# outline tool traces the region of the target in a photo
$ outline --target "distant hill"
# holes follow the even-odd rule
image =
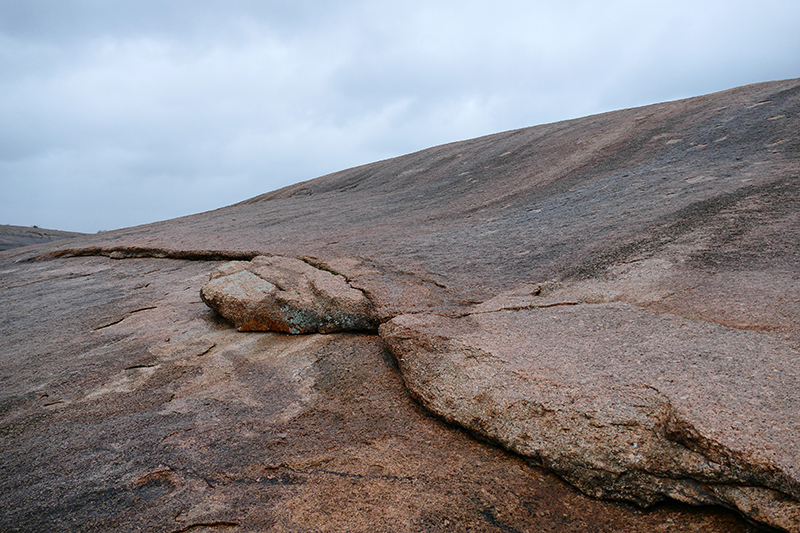
[[[72,238],[84,235],[83,233],[55,230],[33,227],[9,225],[0,225],[0,251],[3,251],[19,247],[50,242],[57,240]]]

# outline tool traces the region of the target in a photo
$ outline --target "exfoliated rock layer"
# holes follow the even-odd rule
[[[446,419],[501,442],[503,446],[541,463],[588,494],[633,501],[646,506],[667,497],[694,504],[722,504],[746,509],[751,516],[792,531],[800,522],[800,487],[796,457],[800,456],[800,416],[798,353],[790,344],[756,333],[649,311],[622,303],[594,304],[573,303],[481,313],[455,318],[421,314],[400,316],[381,326],[381,335],[395,356],[411,394],[426,407]],[[675,376],[691,374],[691,387]]]
[[[800,325],[800,79],[746,86],[715,94],[517,130],[450,144],[332,174],[207,213],[0,253],[0,296],[3,300],[0,411],[3,443],[0,523],[8,530],[334,531],[754,531],[754,522],[784,531],[799,532],[797,368]],[[290,295],[324,318],[356,307],[370,325],[355,333],[289,335],[235,330]],[[203,304],[199,290],[231,269],[234,278],[222,300],[242,290],[227,320]],[[252,260],[260,256],[307,271],[278,268],[283,278],[262,277]],[[337,289],[308,280],[324,273]]]

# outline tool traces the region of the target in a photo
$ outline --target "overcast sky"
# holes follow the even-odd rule
[[[217,208],[309,178],[440,144],[527,126],[713,92],[745,84],[800,76],[800,1],[525,0],[460,1],[299,0],[0,0],[0,223],[89,232],[135,225]]]

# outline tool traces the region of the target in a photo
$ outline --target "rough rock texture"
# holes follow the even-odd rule
[[[249,262],[236,261],[223,264],[211,273],[209,282],[204,285],[200,293],[203,301],[233,323],[239,331],[274,331],[294,334],[329,333],[344,331],[375,331],[378,325],[371,302],[362,292],[349,286],[342,275],[319,269],[303,261],[294,258],[257,256]]]
[[[741,87],[722,93],[518,130],[446,145],[336,173],[196,216],[0,253],[0,439],[0,529],[14,531],[223,531],[754,531],[740,516],[787,531],[798,531],[797,362],[800,334],[800,79]],[[375,334],[290,335],[238,332],[197,296],[212,271],[226,261],[249,261],[259,255],[290,258],[339,275],[371,301],[386,340]],[[586,494],[649,503],[667,495],[671,500],[643,510],[624,502],[592,499],[547,472],[552,469]],[[691,507],[673,499],[721,505]],[[431,411],[415,407],[409,391]]]
[[[743,509],[753,518],[793,531],[800,522],[800,443],[799,352],[788,343],[751,332],[644,310],[624,303],[597,304],[549,303],[544,307],[478,313],[455,319],[434,315],[402,315],[381,326],[381,335],[397,359],[409,392],[427,408],[452,422],[499,441],[503,446],[538,462],[590,495],[633,501],[646,506],[667,497],[694,504],[721,504]]]
[[[168,259],[83,257],[32,263],[4,262],[0,275],[4,314],[1,359],[3,371],[0,429],[0,531],[40,531],[289,532],[548,531],[753,533],[756,529],[727,511],[670,505],[647,511],[589,498],[523,460],[431,418],[411,400],[379,336],[360,334],[302,335],[237,332],[197,297],[214,263]]]

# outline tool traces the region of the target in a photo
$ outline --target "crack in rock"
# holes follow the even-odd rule
[[[110,327],[120,323],[131,316],[137,313],[150,310],[157,309],[157,306],[148,306],[126,312],[124,315],[116,317],[100,325],[95,327],[94,330],[96,331]]]
[[[226,529],[233,529],[239,527],[239,522],[223,521],[215,521],[213,522],[200,522],[191,524],[177,530],[172,531],[171,533],[189,533],[187,532],[203,529],[217,529],[221,530]]]
[[[205,303],[231,322],[239,331],[275,331],[293,334],[330,333],[341,331],[377,331],[378,324],[373,305],[363,292],[350,286],[343,276],[317,268],[300,259],[278,256],[258,256],[248,262],[236,261],[225,263],[211,273],[209,282],[201,288],[201,297]]]

